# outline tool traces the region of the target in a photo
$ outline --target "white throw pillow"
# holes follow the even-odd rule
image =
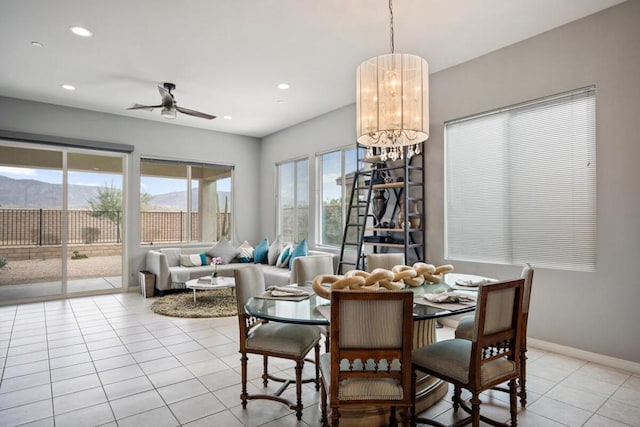
[[[283,245],[280,239],[279,235],[275,240],[270,246],[268,252],[268,264],[271,265],[276,265],[280,252],[282,251]]]

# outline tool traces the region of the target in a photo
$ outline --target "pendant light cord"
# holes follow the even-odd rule
[[[389,0],[390,23],[390,44],[391,52],[393,55],[394,51],[394,38],[393,17],[393,9],[392,0]]]

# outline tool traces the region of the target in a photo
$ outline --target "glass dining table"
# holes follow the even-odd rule
[[[475,275],[455,273],[445,274],[443,281],[439,283],[427,283],[418,287],[406,287],[414,293],[414,330],[413,347],[417,348],[436,342],[436,324],[438,319],[475,311],[475,299],[471,302],[460,304],[440,304],[427,302],[423,295],[454,291],[467,295],[474,295],[477,291],[477,287],[462,286],[457,283],[475,283],[490,279]],[[314,293],[308,298],[298,301],[279,299],[250,298],[244,306],[247,313],[257,318],[270,321],[295,324],[316,325],[330,326],[330,301]],[[421,411],[431,406],[444,397],[448,388],[447,384],[435,378],[426,376],[419,379],[416,390],[416,408]],[[377,411],[366,412],[355,415],[361,423],[361,417],[366,415],[376,418],[381,417]],[[349,415],[340,419],[348,424]],[[311,284],[307,283],[301,286],[308,287],[311,291]]]

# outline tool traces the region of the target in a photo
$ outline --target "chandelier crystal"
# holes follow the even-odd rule
[[[415,55],[394,53],[393,30],[393,13],[391,0],[389,0],[391,43],[391,54],[376,56],[365,61],[357,68],[357,142],[367,147],[366,157],[380,156],[382,161],[402,159],[404,154],[404,147],[407,146],[407,158],[421,152],[420,144],[429,137],[428,83],[428,63],[422,58]]]

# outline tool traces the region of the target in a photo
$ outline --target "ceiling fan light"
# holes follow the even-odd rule
[[[167,119],[175,119],[176,117],[176,110],[171,108],[165,107],[164,107],[161,112],[161,116]]]

